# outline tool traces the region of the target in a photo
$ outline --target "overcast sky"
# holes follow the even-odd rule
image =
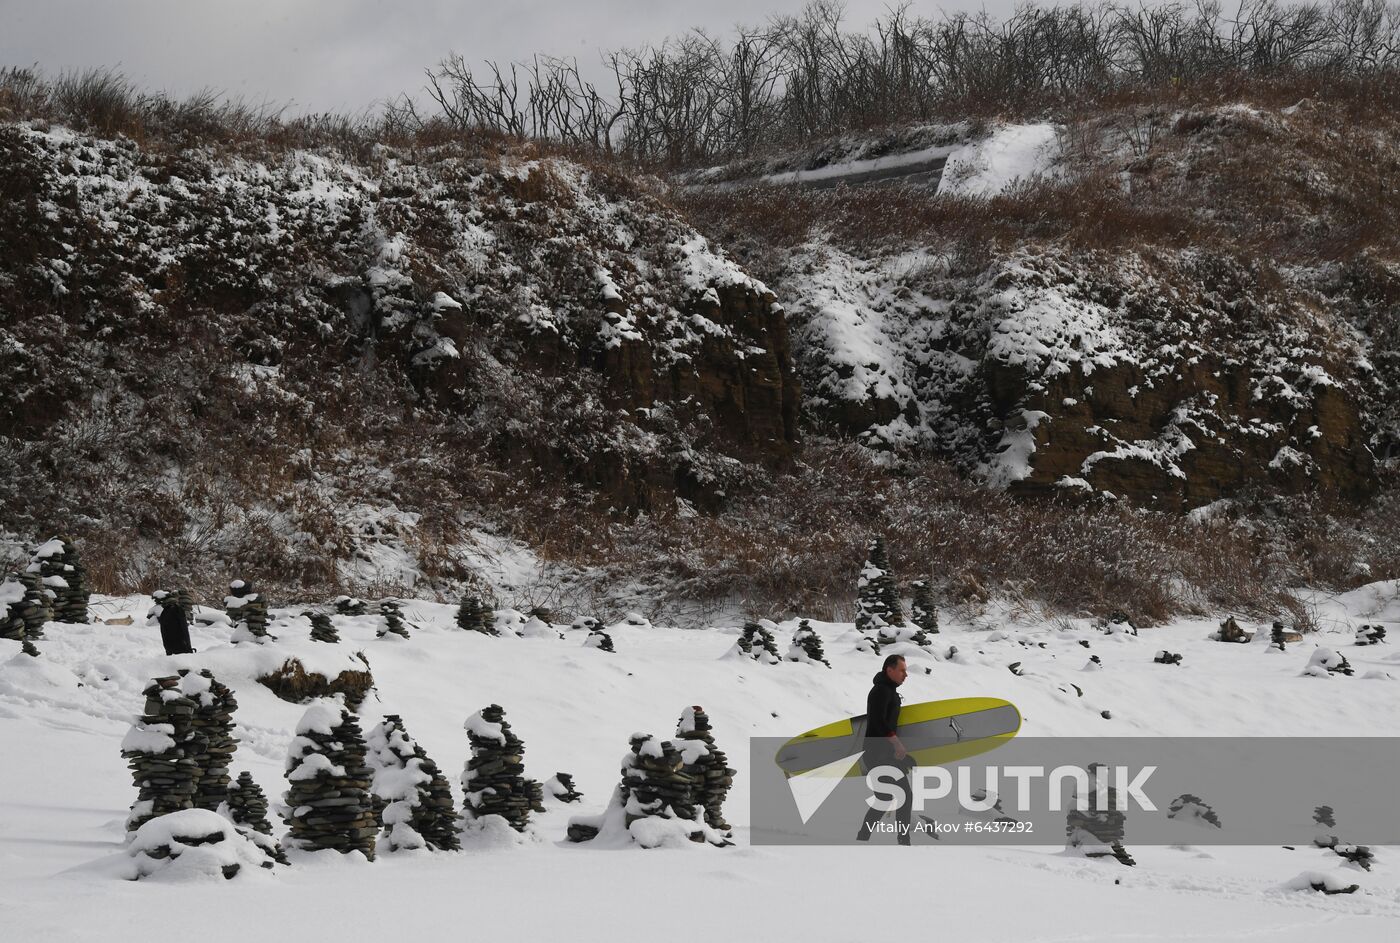
[[[399,92],[421,90],[424,69],[454,51],[471,60],[521,60],[536,52],[575,57],[587,67],[599,63],[601,50],[640,46],[697,26],[722,34],[738,23],[759,24],[772,15],[797,12],[804,0],[386,0],[0,0],[0,66],[39,66],[46,74],[97,66],[115,67],[142,86],[180,96],[209,87],[252,101],[290,105],[290,111],[358,111]],[[933,18],[942,8],[1009,10],[1014,0],[914,0],[913,11]],[[887,9],[890,0],[847,0],[848,21],[864,26]]]

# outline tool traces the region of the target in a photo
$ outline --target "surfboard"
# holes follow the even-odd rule
[[[930,766],[952,762],[992,750],[1014,737],[1021,727],[1021,715],[1012,703],[998,698],[972,697],[941,700],[901,706],[898,723],[899,738],[919,765]],[[786,742],[775,755],[775,762],[789,776],[811,771],[862,751],[867,716],[858,715],[810,730]],[[845,776],[861,776],[858,761],[853,761]]]

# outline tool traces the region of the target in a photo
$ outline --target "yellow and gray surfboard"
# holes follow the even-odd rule
[[[973,697],[935,701],[902,706],[898,722],[899,738],[919,766],[942,765],[992,750],[1014,737],[1021,727],[1021,716],[1015,706],[1001,698]],[[776,764],[789,776],[810,771],[863,751],[866,716],[860,714],[803,733],[784,744],[775,757]],[[859,764],[853,761],[845,776],[860,776]]]

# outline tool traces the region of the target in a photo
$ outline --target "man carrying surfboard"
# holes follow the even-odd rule
[[[896,811],[897,837],[901,845],[911,845],[912,793],[909,775],[915,764],[897,734],[899,717],[902,701],[897,689],[907,679],[907,666],[903,655],[890,655],[885,660],[881,672],[874,676],[872,688],[867,697],[866,712],[866,727],[862,760],[862,771],[867,773],[875,767],[886,766],[901,770],[901,775],[895,780],[903,790],[904,800]],[[868,841],[885,812],[871,807],[866,813],[857,840]]]

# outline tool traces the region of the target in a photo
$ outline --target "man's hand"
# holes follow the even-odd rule
[[[902,760],[906,758],[907,754],[907,750],[899,739],[896,734],[891,734],[889,738],[892,742],[894,746],[894,755],[897,760]]]

